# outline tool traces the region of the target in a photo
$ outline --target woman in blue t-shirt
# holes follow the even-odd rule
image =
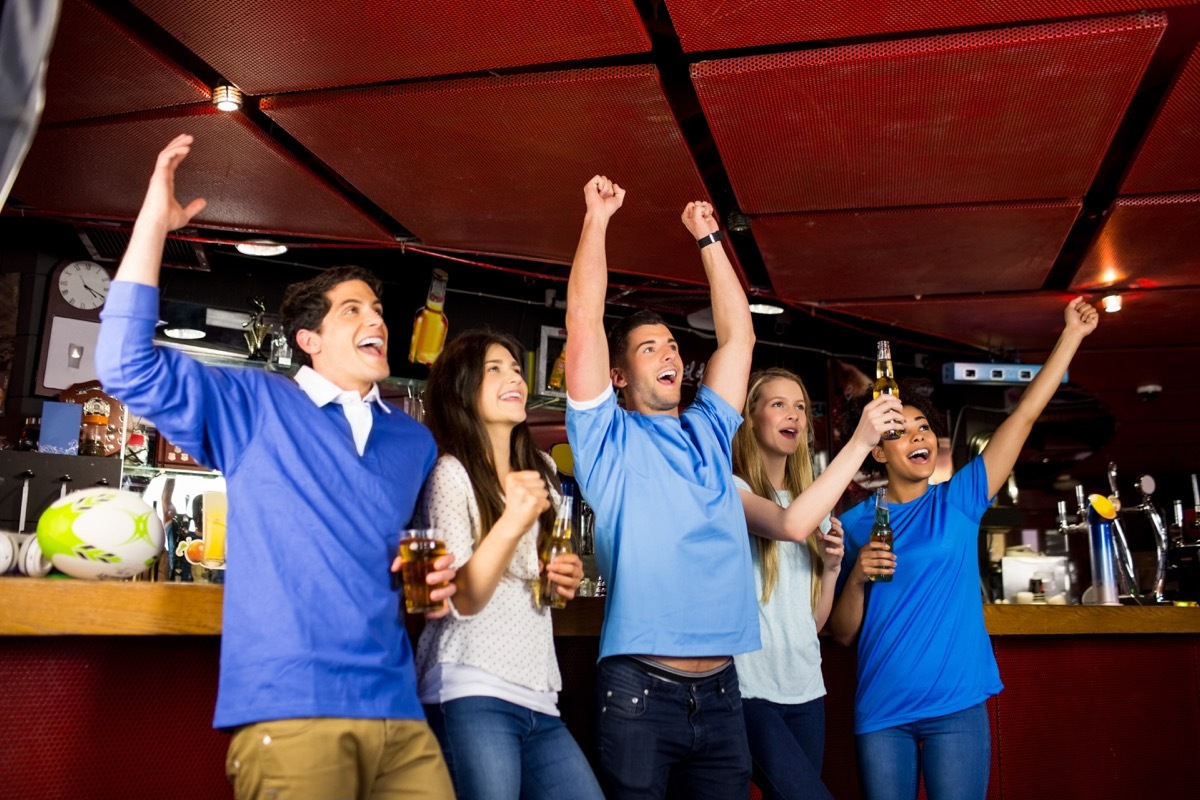
[[[824,739],[824,693],[817,632],[824,626],[832,605],[834,582],[842,564],[842,523],[827,516],[882,433],[895,426],[903,411],[898,399],[884,395],[865,408],[855,434],[820,477],[813,481],[811,457],[812,434],[807,391],[798,375],[775,367],[751,375],[743,415],[744,421],[733,439],[733,466],[751,536],[763,649],[735,657],[755,780],[766,800],[826,798],[830,796],[821,779]]]
[[[921,777],[929,800],[952,797],[967,800],[986,797],[991,760],[987,698],[1002,690],[997,666],[983,619],[977,556],[980,519],[1012,470],[1032,426],[1051,399],[1081,341],[1096,328],[1098,313],[1080,297],[1067,304],[1064,329],[1046,362],[981,453],[945,483],[929,485],[939,451],[935,432],[940,418],[925,398],[903,391],[905,424],[899,439],[880,441],[863,467],[886,474],[894,548],[868,541],[875,509],[871,499],[843,513],[846,555],[855,566],[838,577],[838,597],[830,621],[835,638],[845,646],[858,641],[858,685],[855,704],[855,728],[860,782],[865,798],[915,799]],[[883,575],[892,575],[890,582],[873,582]]]

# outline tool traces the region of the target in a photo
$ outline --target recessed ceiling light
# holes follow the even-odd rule
[[[748,308],[753,314],[768,315],[776,315],[783,314],[785,310],[783,307],[768,303],[751,303]]]
[[[1115,294],[1113,295],[1105,296],[1101,301],[1102,306],[1107,313],[1114,313],[1120,311],[1122,308],[1122,299],[1120,295]]]
[[[171,327],[164,329],[163,333],[170,338],[185,340],[203,339],[206,335],[205,331],[193,328],[181,327]]]
[[[271,257],[269,256],[277,256],[287,252],[288,248],[286,246],[270,240],[264,239],[255,239],[242,242],[235,245],[236,249],[240,252],[247,255]]]

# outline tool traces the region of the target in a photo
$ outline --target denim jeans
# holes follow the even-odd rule
[[[754,780],[765,800],[831,800],[831,796],[821,780],[825,730],[824,697],[800,704],[781,704],[763,699],[743,699],[743,712],[754,770]]]
[[[635,659],[619,656],[601,660],[597,676],[599,777],[609,800],[662,798],[668,795],[698,800],[744,800],[749,794],[751,763],[735,667],[732,662],[718,674],[697,680],[680,678],[651,671]]]
[[[603,800],[603,795],[587,760],[560,718],[542,714],[500,699],[480,696],[456,699],[437,706],[425,706],[429,723],[440,743],[459,800],[563,800],[567,798],[586,800]]]
[[[860,782],[864,797],[870,800],[903,800],[917,797],[919,773],[924,780],[926,796],[931,800],[983,800],[987,793],[991,763],[990,730],[987,707],[985,702],[962,711],[855,736]]]

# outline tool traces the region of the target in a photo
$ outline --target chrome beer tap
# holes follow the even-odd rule
[[[1142,501],[1139,505],[1129,508],[1128,512],[1138,512],[1146,515],[1154,532],[1156,551],[1156,578],[1153,591],[1155,603],[1165,604],[1164,588],[1168,561],[1169,538],[1162,512],[1153,501],[1152,496],[1156,487],[1155,481],[1151,475],[1143,475],[1139,477],[1136,485],[1142,496]]]
[[[1117,465],[1111,461],[1108,466],[1107,475],[1111,492],[1110,499],[1118,512],[1116,518],[1112,522],[1112,529],[1117,559],[1117,576],[1120,593],[1124,596],[1130,596],[1136,601],[1140,595],[1133,559],[1123,525],[1120,518],[1120,511],[1121,507],[1117,482]]]

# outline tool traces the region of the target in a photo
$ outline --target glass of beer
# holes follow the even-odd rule
[[[227,496],[225,492],[217,491],[204,491],[203,496],[203,508],[202,531],[203,550],[202,565],[209,569],[224,569],[226,565],[226,538]]]
[[[437,531],[432,529],[410,529],[401,531],[399,545],[404,601],[405,609],[408,613],[417,614],[441,610],[444,601],[431,601],[430,592],[445,585],[432,586],[427,583],[427,575],[434,570],[433,564],[435,560],[446,553],[445,543],[436,537]]]

